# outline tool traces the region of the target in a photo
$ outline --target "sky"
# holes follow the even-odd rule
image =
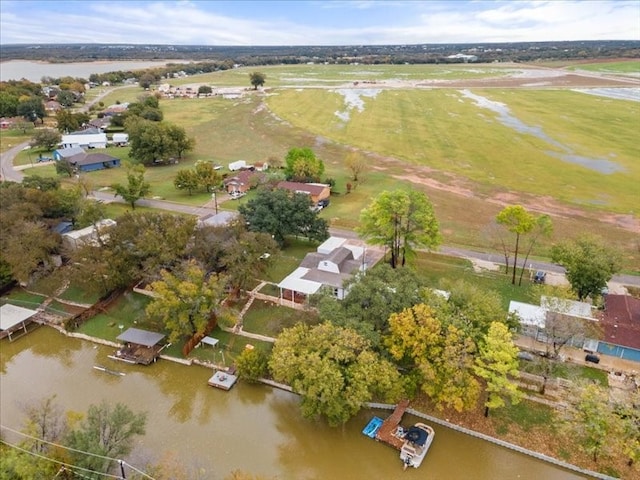
[[[508,1],[420,0],[246,1],[239,0],[229,1],[184,0],[171,1],[67,0],[0,0],[0,45],[20,43],[92,43],[256,46],[261,45],[350,45],[448,43],[479,43],[533,41],[598,40],[640,40],[640,0],[514,0]]]

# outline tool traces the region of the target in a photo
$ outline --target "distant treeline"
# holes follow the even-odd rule
[[[449,55],[464,54],[477,56],[477,62],[522,62],[616,58],[640,58],[640,41],[572,41],[568,42],[537,42],[458,44],[379,45],[339,46],[208,46],[104,44],[60,44],[2,45],[2,60],[21,59],[25,60],[54,61],[60,63],[99,60],[167,60],[175,59],[212,62],[222,68],[227,65],[240,64],[249,66],[279,64],[291,64],[313,62],[378,64],[419,63],[439,63],[462,62],[464,59],[448,59]]]

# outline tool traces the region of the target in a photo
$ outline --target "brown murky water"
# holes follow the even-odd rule
[[[361,434],[361,430],[374,413],[384,416],[386,412],[363,412],[343,428],[331,429],[322,423],[305,420],[300,416],[295,395],[266,387],[239,383],[229,392],[220,391],[206,385],[212,371],[201,367],[188,367],[163,360],[148,367],[131,366],[107,359],[112,349],[65,337],[51,329],[43,327],[12,343],[4,340],[0,343],[0,413],[2,424],[15,429],[21,429],[23,416],[20,406],[26,399],[37,399],[56,393],[58,402],[66,409],[84,412],[90,404],[104,400],[127,403],[134,411],[148,411],[147,433],[139,442],[129,461],[139,465],[142,458],[156,458],[166,451],[175,452],[176,456],[206,472],[206,478],[221,479],[235,469],[281,479],[349,479],[510,480],[558,480],[585,478],[556,467],[441,427],[436,426],[436,437],[427,457],[419,469],[403,471],[398,452]],[[95,364],[127,374],[116,376],[93,369]],[[405,424],[412,420],[405,416]]]

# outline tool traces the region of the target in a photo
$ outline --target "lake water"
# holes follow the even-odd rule
[[[373,414],[385,417],[389,412],[362,412],[342,428],[329,428],[325,423],[306,420],[300,417],[297,396],[280,390],[238,382],[229,393],[209,387],[206,382],[213,372],[204,367],[186,366],[163,360],[146,367],[124,364],[107,359],[113,349],[66,337],[47,327],[42,327],[10,344],[6,339],[0,342],[0,416],[2,425],[18,430],[22,428],[23,416],[20,405],[30,399],[40,399],[55,393],[57,402],[67,410],[86,412],[88,406],[105,400],[126,403],[133,411],[148,411],[147,433],[137,442],[135,450],[127,461],[136,467],[144,465],[142,459],[157,458],[167,451],[207,473],[201,478],[222,479],[235,469],[270,478],[287,479],[407,480],[416,479],[443,480],[572,480],[584,477],[443,427],[435,426],[436,436],[427,457],[420,468],[403,471],[398,451],[362,435],[361,431]],[[96,364],[127,374],[116,376],[93,369]],[[406,415],[403,423],[409,424],[416,420]],[[8,440],[15,441],[14,437],[7,435]]]
[[[20,60],[13,60],[0,63],[0,81],[17,80],[24,78],[33,82],[40,82],[43,76],[58,78],[66,76],[85,78],[86,80],[93,73],[104,73],[116,71],[130,71],[143,69],[153,67],[163,66],[169,63],[188,63],[188,61],[177,60],[159,61],[114,61],[80,62],[55,64],[49,63]]]

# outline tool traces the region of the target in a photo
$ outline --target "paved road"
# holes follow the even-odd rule
[[[141,199],[136,204],[141,206],[195,215],[199,217],[210,214],[215,213],[213,205],[207,204],[206,206],[196,207],[155,199]],[[504,265],[504,259],[500,254],[480,252],[449,246],[441,246],[438,251],[446,255],[485,261],[497,264]],[[0,166],[3,178],[18,182],[22,181],[23,175],[20,170],[14,169],[12,163],[14,157],[28,143],[27,142],[11,149],[0,156]],[[566,273],[565,268],[552,263],[531,260],[532,269],[562,274]],[[612,282],[619,283],[623,285],[640,287],[640,276],[621,274],[612,277]],[[100,201],[125,203],[120,197],[116,197],[111,193],[94,191],[91,195]],[[331,228],[330,233],[347,238],[358,238],[357,233],[347,230]]]

